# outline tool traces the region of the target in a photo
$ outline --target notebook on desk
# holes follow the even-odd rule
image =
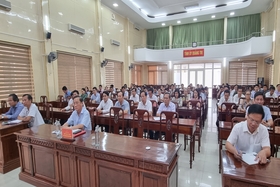
[[[246,153],[242,154],[242,161],[243,161],[249,165],[259,164],[257,163],[259,163],[259,159],[255,160],[256,159],[256,155],[258,155],[254,152],[250,153]]]
[[[15,120],[14,120],[2,122],[2,125],[6,125],[15,124],[22,122],[22,120],[17,120],[19,119]]]

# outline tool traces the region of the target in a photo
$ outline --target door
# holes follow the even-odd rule
[[[189,84],[192,83],[194,87],[195,86],[198,84],[201,85],[201,84],[204,85],[204,70],[190,70],[189,73]]]

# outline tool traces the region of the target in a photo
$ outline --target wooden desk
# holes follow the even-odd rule
[[[195,144],[195,138],[194,133],[196,129],[196,120],[194,119],[185,119],[179,118],[179,133],[186,135],[189,135],[191,140],[190,147],[190,168],[192,168],[192,161],[194,160],[195,150],[194,152]],[[109,123],[109,115],[103,114],[97,116],[96,113],[97,112],[94,112],[93,117],[94,118],[93,120],[95,124],[104,125],[108,125]],[[160,129],[160,121],[156,120],[151,116],[149,119],[149,129],[152,130],[159,131]],[[124,117],[126,122],[125,123],[129,128],[133,128],[133,115],[126,114]],[[174,119],[173,123],[175,123],[176,120]]]
[[[74,110],[62,111],[61,112],[61,108],[59,108],[53,107],[53,115],[54,119],[61,119],[68,120],[68,119],[71,115],[73,111]],[[45,111],[43,106],[39,106],[38,108],[43,118],[47,117],[46,116],[46,111]]]
[[[100,133],[100,146],[96,147],[92,145],[92,135],[90,130],[87,133],[76,138],[75,142],[67,142],[57,139],[55,135],[51,133],[54,127],[50,125],[42,125],[37,128],[26,129],[16,133],[20,156],[21,164],[21,171],[19,175],[20,179],[36,186],[42,186],[46,187],[61,186],[74,187],[79,186],[92,187],[96,186],[101,187],[108,187],[112,186],[117,187],[162,187],[174,187],[178,186],[178,157],[177,152],[181,146],[171,142],[164,142],[106,133]],[[146,150],[146,146],[150,146],[150,150]]]
[[[222,186],[225,187],[249,187],[247,186],[254,187],[280,187],[280,179],[279,175],[280,171],[280,159],[271,157],[271,162],[264,165],[256,164],[258,165],[249,165],[234,158],[233,154],[230,153],[222,149],[222,161],[223,159],[222,166]]]
[[[28,123],[24,122],[18,124],[8,125],[2,125],[3,120],[0,123],[0,173],[6,173],[20,166],[20,163],[18,149],[16,141],[16,136],[12,133],[19,131],[23,129],[28,128]]]

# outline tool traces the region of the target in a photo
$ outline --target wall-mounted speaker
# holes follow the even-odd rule
[[[106,48],[102,47],[101,46],[101,50],[100,48],[101,52],[104,52],[104,49]]]
[[[47,32],[46,37],[47,39],[51,39],[51,32]]]

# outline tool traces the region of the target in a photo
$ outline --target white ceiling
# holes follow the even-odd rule
[[[177,21],[180,20],[182,24],[191,23],[193,22],[193,18],[197,18],[197,22],[211,20],[211,16],[215,14],[215,19],[221,19],[225,17],[230,17],[230,12],[235,12],[235,16],[239,16],[258,13],[266,11],[270,6],[273,0],[250,0],[240,3],[241,4],[230,5],[229,6],[230,2],[236,2],[240,0],[101,0],[101,3],[119,14],[128,18],[135,24],[144,29],[157,28],[163,26],[160,24],[165,23],[167,27],[169,25],[177,25]],[[194,12],[189,11],[183,7],[196,5],[198,9],[203,9],[198,11]],[[208,9],[209,7],[216,6],[222,4],[228,4],[227,6],[217,7],[219,8]],[[165,15],[178,12],[183,12],[184,10],[189,12],[167,16]],[[114,2],[118,4],[118,8],[113,6]],[[151,18],[146,15],[155,16],[155,18]]]

